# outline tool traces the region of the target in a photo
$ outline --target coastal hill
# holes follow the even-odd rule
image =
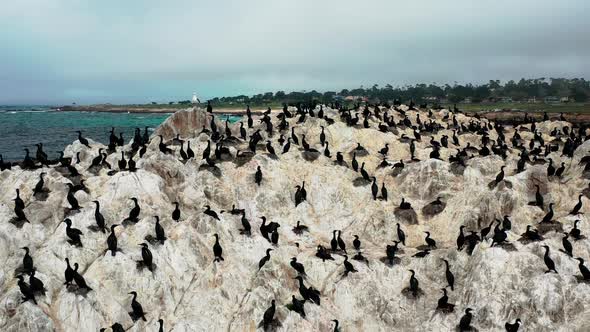
[[[272,137],[256,115],[247,136],[259,129],[261,137],[254,155],[240,137],[240,122],[226,125],[234,138],[225,137],[223,147],[229,149],[215,156],[216,143],[210,143],[211,158],[206,161],[201,157],[208,144],[213,124],[224,135],[226,122],[215,121],[200,108],[178,110],[155,131],[141,159],[131,143],[117,148],[104,159],[112,169],[98,159],[98,166],[90,166],[102,145],[89,138],[89,147],[76,140],[63,151],[73,167],[83,175],[85,188],[72,193],[81,208],[72,212],[67,183],[80,184],[62,165],[22,171],[18,165],[0,172],[0,261],[0,326],[3,331],[97,331],[118,322],[128,331],[156,331],[161,318],[167,331],[256,331],[273,299],[277,308],[266,330],[289,331],[332,331],[337,320],[341,331],[455,331],[467,308],[473,308],[472,326],[479,331],[503,331],[505,323],[520,318],[526,331],[590,331],[590,284],[580,276],[579,262],[562,251],[563,231],[570,232],[576,219],[583,235],[588,235],[588,179],[582,159],[590,153],[588,140],[578,145],[571,157],[561,154],[574,125],[555,116],[548,120],[514,126],[508,124],[496,130],[488,119],[448,110],[411,110],[407,105],[376,111],[390,115],[396,125],[386,127],[375,113],[353,126],[342,120],[340,112],[323,105],[324,119],[307,114],[286,119],[289,129],[279,132],[276,114],[270,114],[275,125]],[[45,294],[24,302],[15,275],[22,274],[24,247],[28,247],[36,269],[35,277],[45,283]],[[293,296],[301,300],[298,272],[289,264],[293,256],[306,268],[302,283],[319,291],[320,305],[309,299],[304,305],[305,316],[289,309]],[[517,172],[521,151],[509,142],[517,133],[521,144],[542,140],[558,148],[534,156]],[[96,231],[95,201],[99,202],[107,226],[121,224],[112,231],[118,240],[118,251],[106,251],[109,232]],[[64,285],[65,258],[74,263],[92,291]],[[574,256],[590,260],[590,240],[570,238]],[[278,224],[276,246],[261,234],[262,218]],[[80,246],[68,242],[64,218],[83,233]],[[132,291],[136,291],[147,320],[132,320]],[[19,189],[28,223],[15,217],[15,188]],[[116,168],[122,152],[127,160],[133,155],[137,170],[133,172]],[[196,153],[194,158],[182,160],[176,134]],[[557,272],[546,273],[543,245],[548,245]],[[277,139],[291,137],[291,129],[299,139],[285,154]],[[153,257],[152,269],[142,265],[142,243],[147,243]],[[543,241],[522,239],[528,225],[538,229]],[[445,287],[453,311],[436,309]],[[45,172],[44,199],[33,193],[41,172]],[[166,235],[163,243],[154,240],[157,215]],[[334,230],[339,230],[346,247],[331,249]],[[547,176],[549,161],[557,168],[564,162],[565,169],[560,176]],[[500,132],[506,139],[505,157],[495,151]],[[421,131],[417,141],[413,127],[419,121],[436,129]],[[438,157],[431,152],[446,134],[449,146],[440,148]],[[216,233],[222,248],[223,261],[215,261]],[[140,211],[136,219],[126,221],[135,205],[131,198],[136,198]],[[447,260],[455,281],[450,288],[443,259]],[[549,212],[549,203],[553,203],[554,217],[546,223],[538,224]],[[545,202],[540,207],[533,204],[537,187]],[[581,192],[583,205],[576,214],[570,214]],[[353,157],[369,176],[369,182],[353,166]],[[482,131],[489,137],[488,154],[483,153]],[[345,272],[345,252],[356,272]],[[465,226],[463,246],[457,247],[461,226]],[[488,236],[479,242],[471,232],[478,236],[488,226]],[[307,193],[303,201],[295,188],[304,185]],[[321,144],[322,125],[330,157],[324,156],[326,145]],[[181,212],[177,222],[172,219],[176,201]],[[268,262],[258,267],[268,248],[272,249]],[[268,138],[277,153],[272,156],[265,147]],[[245,233],[241,208],[252,229]],[[359,237],[361,257],[353,245],[354,235]],[[405,233],[404,243],[393,244],[400,239],[397,224]],[[378,193],[373,195],[371,176],[375,176]],[[308,227],[306,231],[293,231],[298,222]],[[258,166],[262,174],[259,185],[254,182]],[[325,261],[317,257],[319,244],[326,249],[322,253]],[[508,236],[499,244],[491,245],[501,234]],[[425,231],[437,242],[428,246]],[[204,213],[209,205],[219,218]],[[341,152],[344,161],[337,162],[336,153]],[[413,159],[409,144],[416,146]],[[451,143],[456,132],[458,145]],[[503,165],[503,177],[496,181]]]

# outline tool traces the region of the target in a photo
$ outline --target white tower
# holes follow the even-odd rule
[[[192,100],[192,104],[196,104],[200,102],[198,98],[197,97],[196,93],[193,93]]]

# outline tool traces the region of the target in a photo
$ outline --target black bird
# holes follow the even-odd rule
[[[304,265],[298,262],[296,257],[292,257],[291,260],[290,264],[298,273],[302,275],[306,275],[305,272]]]
[[[80,289],[85,289],[89,291],[93,289],[89,287],[86,282],[82,275],[79,274],[78,270],[79,266],[78,263],[74,263],[74,269],[73,276],[73,280]]]
[[[438,300],[437,309],[440,309],[452,312],[454,308],[454,304],[452,304],[448,303],[448,299],[447,292],[446,288],[441,288],[441,289],[443,292],[443,296]]]
[[[572,251],[573,249],[571,242],[568,240],[569,234],[570,233],[564,232],[564,236],[562,239],[562,244],[565,252],[571,257],[573,257]]]
[[[220,220],[217,213],[211,209],[209,205],[205,205],[206,210],[205,208],[204,214],[205,214],[217,220]]]
[[[65,279],[64,285],[71,285],[72,282],[75,274],[73,269],[71,268],[70,263],[68,258],[65,258],[65,261],[67,265],[66,269],[64,273]]]
[[[296,226],[292,229],[294,233],[299,235],[305,231],[308,231],[308,227],[305,225],[300,224],[300,222],[298,219]]]
[[[67,185],[69,189],[67,195],[67,200],[70,205],[70,209],[73,210],[78,210],[81,208],[80,207],[77,200],[74,195],[74,193],[73,184],[69,183],[67,183]]]
[[[474,309],[468,308],[465,311],[465,313],[461,319],[459,325],[459,331],[462,332],[467,331],[471,331],[472,327],[470,326],[471,322],[473,316],[471,312]]]
[[[517,332],[519,329],[521,322],[521,320],[517,318],[515,322],[515,323],[512,324],[508,322],[505,323],[505,328],[507,332]]]
[[[386,143],[384,148],[383,148],[378,152],[383,155],[384,155],[384,156],[388,154],[389,149],[389,145],[390,144]]]
[[[167,146],[163,141],[163,136],[159,134],[160,142],[158,145],[158,147],[161,152],[166,154],[173,153],[173,151],[169,148]]]
[[[164,243],[166,239],[164,228],[161,225],[159,221],[159,216],[154,216],[154,217],[156,220],[155,226],[156,240],[160,242],[160,244],[164,244]]]
[[[338,242],[336,238],[336,237],[338,230],[333,230],[333,238],[332,238],[330,243],[332,252],[334,252],[338,250]]]
[[[203,150],[202,159],[206,159],[210,157],[210,148],[211,150],[210,145],[211,141],[209,140],[207,143],[207,147]]]
[[[131,199],[134,203],[134,207],[130,210],[128,217],[126,220],[134,222],[136,222],[140,213],[141,210],[139,205],[138,202],[137,198],[133,197],[129,199]]]
[[[354,235],[353,245],[355,249],[355,250],[359,251],[360,250],[361,242],[358,235]]]
[[[505,231],[507,231],[511,230],[511,222],[509,218],[509,216],[505,215],[502,222],[502,226]]]
[[[82,132],[80,131],[76,131],[78,134],[78,140],[81,144],[86,146],[86,147],[90,148],[88,140],[86,138],[82,137]]]
[[[411,205],[411,203],[405,201],[405,200],[402,196],[401,204],[400,202],[399,208],[403,210],[407,210],[412,208]]]
[[[582,207],[582,197],[585,195],[580,194],[578,197],[578,202],[570,212],[569,214],[572,215],[576,215],[581,213],[579,212]]]
[[[276,155],[275,151],[271,144],[271,142],[272,141],[268,140],[266,146],[266,148],[269,154],[274,155]]]
[[[266,254],[259,262],[258,267],[259,265],[259,271],[270,259],[270,251],[274,250],[270,248],[266,250]]]
[[[566,163],[562,162],[560,167],[556,170],[555,175],[555,176],[560,177],[562,176],[565,170],[565,164]]]
[[[376,177],[373,177],[373,182],[371,188],[374,201],[375,200],[377,199],[377,196],[379,188],[378,187],[376,183]]]
[[[94,215],[96,223],[99,229],[100,229],[104,234],[106,230],[106,226],[104,216],[101,214],[100,209],[100,205],[99,201],[93,201],[93,204],[94,202],[96,206]]]
[[[536,229],[533,230],[531,225],[527,225],[527,227],[525,233],[521,234],[522,237],[532,241],[539,241],[543,240],[543,238],[538,232]]]
[[[345,258],[343,263],[345,268],[344,276],[348,275],[348,273],[351,273],[358,272],[354,267],[348,260],[348,256],[346,255],[344,255],[344,259]]]
[[[179,203],[177,202],[173,202],[173,203],[175,206],[175,208],[172,213],[172,219],[177,222],[179,221],[181,216],[181,212],[179,208]]]
[[[290,149],[291,142],[291,138],[289,138],[291,137],[287,138],[287,142],[283,147],[282,153],[284,154],[288,152]]]
[[[356,153],[357,152],[353,153],[353,158],[351,163],[352,167],[355,172],[358,172],[358,161],[356,159]]]
[[[34,269],[33,260],[29,253],[30,252],[28,247],[22,247],[21,249],[25,250],[25,254],[23,258],[22,264],[23,266],[23,270],[25,273],[29,273]]]
[[[115,232],[115,227],[119,226],[118,224],[114,224],[110,226],[111,232],[107,238],[107,251],[111,251],[112,256],[116,255],[118,241]]]
[[[454,290],[454,276],[450,270],[449,266],[449,262],[445,259],[443,259],[446,269],[445,273],[447,282],[448,282],[448,286],[450,287],[453,292]]]
[[[397,225],[397,234],[399,242],[401,242],[405,247],[405,239],[406,237],[404,232],[401,228],[400,224],[398,222]]]
[[[68,241],[70,244],[82,247],[81,237],[83,234],[79,229],[73,228],[71,227],[72,223],[72,222],[69,218],[65,218],[62,222],[66,224],[66,234],[70,240]]]
[[[300,314],[304,319],[306,316],[304,309],[304,306],[305,300],[300,300],[295,297],[295,295],[292,295],[292,301],[291,305],[289,309]]]
[[[260,166],[257,166],[257,170],[255,174],[255,183],[260,186],[260,184],[262,180],[262,174]]]
[[[340,231],[339,229],[337,238],[338,246],[339,248],[346,253],[346,245],[344,241],[342,240],[341,235],[341,229]]]
[[[465,237],[463,231],[463,229],[466,227],[463,225],[461,226],[460,227],[460,232],[458,237],[456,241],[457,245],[457,249],[460,251],[462,250],[465,242]]]
[[[214,262],[219,262],[224,260],[222,256],[222,248],[219,242],[219,238],[218,234],[214,234],[215,240],[216,238],[215,243],[213,247],[214,256],[215,256]]]
[[[18,189],[16,189],[16,195],[17,195],[15,199],[13,199],[15,203],[15,210],[17,209],[22,210],[25,208],[25,204],[23,200],[21,199],[20,194],[20,190]]]
[[[425,241],[428,247],[431,248],[436,248],[436,241],[430,237],[430,232],[426,231],[427,232],[423,232],[428,235],[426,236]]]
[[[554,215],[553,207],[554,203],[550,203],[549,206],[549,210],[547,214],[544,217],[540,223],[549,223],[551,222]]]
[[[504,168],[507,166],[502,166],[500,171],[497,175],[495,181],[496,184],[500,183],[504,178]]]
[[[364,168],[365,162],[362,162],[360,170],[360,172],[364,180],[365,179],[366,181],[370,181],[371,177],[369,176],[367,171]]]
[[[326,136],[325,138],[324,128],[325,130],[324,126],[319,126],[321,127],[320,140],[321,145],[324,146],[325,140]]]
[[[547,168],[547,176],[553,176],[555,173],[555,169],[553,165],[553,160],[550,158],[548,158],[549,162],[549,164]]]
[[[186,153],[188,158],[190,159],[194,158],[195,154],[193,150],[191,149],[190,145],[190,141],[191,140],[187,141],[187,146]]]
[[[276,228],[272,231],[271,236],[271,243],[276,246],[277,244],[278,246],[279,235],[278,231]]]
[[[295,135],[294,131],[294,127],[292,127],[291,130],[291,138],[294,144],[299,145],[299,141],[297,136]]]
[[[271,306],[264,312],[263,317],[262,324],[265,331],[270,327],[274,318],[276,308],[275,307],[275,302],[274,298],[271,302]]]
[[[147,267],[151,271],[153,271],[153,256],[146,243],[141,243],[139,246],[143,247],[142,248],[141,252],[142,256],[142,261],[143,265]]]
[[[387,189],[385,187],[385,182],[382,183],[381,192],[381,199],[385,201],[387,201],[388,195]]]
[[[47,174],[43,172],[39,174],[39,180],[36,185],[33,192],[35,193],[33,194],[38,194],[43,192],[44,181],[43,176]]]
[[[29,279],[29,283],[31,291],[35,294],[38,294],[45,295],[45,287],[43,283],[40,279],[36,278],[35,275],[36,270],[34,269],[33,269],[30,274]]]
[[[545,248],[544,261],[548,269],[545,273],[553,272],[558,273],[555,268],[555,264],[553,260],[551,259],[549,255],[549,250],[550,252],[549,246],[545,245],[543,247]]]
[[[163,319],[158,319],[159,327],[159,328],[158,332],[164,332],[164,328],[163,326],[164,322]]]
[[[22,300],[24,302],[31,300],[36,304],[37,304],[34,294],[29,285],[24,281],[24,277],[22,275],[18,275],[16,278],[19,280],[18,283],[19,288],[22,295],[23,295]]]
[[[339,325],[339,321],[335,319],[331,321],[335,323],[334,327],[333,332],[340,332]]]
[[[124,156],[124,151],[121,151],[121,158],[118,162],[118,166],[121,171],[125,170],[127,166],[127,162]]]
[[[415,278],[415,271],[410,269],[409,271],[411,272],[410,282],[409,290],[411,291],[413,296],[416,297],[418,293],[419,287],[419,283],[417,278]]]
[[[590,270],[584,265],[584,261],[583,259],[578,257],[578,258],[575,259],[579,261],[579,269],[581,273],[584,280],[590,280]]]
[[[133,291],[128,293],[132,295],[132,300],[131,305],[132,311],[130,314],[134,322],[141,318],[143,321],[147,321],[145,317],[145,314],[141,305],[136,299],[137,299],[137,292]]]
[[[245,216],[245,212],[243,209],[241,212],[242,215],[241,218],[242,229],[240,231],[241,234],[245,234],[249,236],[251,233],[251,226],[248,220]]]
[[[125,332],[125,330],[121,324],[119,323],[114,323],[111,327],[111,328],[113,331],[114,332]]]
[[[536,206],[539,206],[542,210],[544,206],[544,200],[542,194],[540,193],[540,189],[539,185],[535,185],[536,189],[535,198],[535,202]]]
[[[320,303],[320,295],[319,291],[316,290],[311,287],[307,288],[304,284],[303,282],[303,278],[300,274],[298,276],[293,279],[295,279],[299,281],[299,291],[301,295],[305,300],[309,300],[313,303],[317,304],[319,307]]]
[[[581,221],[580,220],[576,220],[575,219],[573,228],[570,230],[569,234],[576,240],[578,240],[582,238],[580,229],[577,228],[577,224]]]

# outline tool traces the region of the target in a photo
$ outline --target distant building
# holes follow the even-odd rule
[[[568,97],[562,97],[561,99],[560,97],[560,102],[565,103],[566,103],[570,102],[570,98]]]
[[[558,103],[560,102],[560,98],[556,96],[547,96],[544,98],[544,102],[547,103]]]
[[[504,103],[512,103],[513,101],[514,100],[510,97],[500,97],[499,100],[499,102]]]

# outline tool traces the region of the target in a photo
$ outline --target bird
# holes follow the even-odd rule
[[[258,265],[259,269],[260,270],[270,259],[270,251],[274,250],[270,248],[266,250],[266,255],[260,260]]]
[[[222,256],[222,248],[219,242],[219,237],[217,233],[215,235],[214,233],[215,240],[216,238],[215,243],[213,247],[214,256],[215,256],[214,262],[219,262],[224,260],[224,258]]]
[[[443,260],[445,264],[446,271],[445,272],[446,279],[448,283],[448,287],[450,287],[453,292],[454,290],[454,276],[450,270],[449,266],[449,262],[445,259],[443,259]]]
[[[581,273],[584,280],[590,280],[590,270],[584,265],[584,261],[582,258],[578,257],[575,259],[579,261],[579,269]]]
[[[377,196],[379,188],[378,187],[376,183],[376,177],[373,177],[373,180],[371,188],[373,199],[373,200],[377,200]]]
[[[405,239],[406,237],[404,232],[401,228],[400,224],[398,222],[397,225],[397,234],[399,242],[401,242],[405,247]]]
[[[354,267],[348,260],[348,257],[345,253],[344,258],[343,264],[345,268],[344,276],[348,275],[348,273],[351,273],[358,272]]]
[[[423,233],[426,233],[427,235],[425,241],[428,247],[431,248],[436,248],[436,241],[430,237],[430,232],[427,231]]]
[[[96,200],[92,202],[95,203],[96,207],[95,206],[95,211],[94,215],[96,223],[98,227],[98,229],[102,231],[102,233],[105,233],[106,230],[106,226],[104,217],[101,213],[100,210],[100,205],[99,201],[96,201]]]
[[[578,202],[570,212],[569,214],[572,215],[576,215],[581,213],[579,212],[582,207],[582,197],[585,195],[580,194],[578,197]]]
[[[137,292],[133,291],[132,291],[127,294],[133,295],[132,296],[132,300],[131,305],[132,311],[130,314],[131,318],[132,316],[133,321],[136,321],[141,318],[143,321],[147,321],[145,317],[145,314],[141,305],[137,300]]]
[[[83,246],[80,238],[83,234],[79,229],[73,228],[71,227],[72,223],[71,219],[67,218],[62,221],[62,222],[66,224],[66,234],[69,239],[70,239],[68,242],[73,245],[82,247]]]
[[[411,207],[411,203],[405,201],[405,200],[402,196],[402,200],[399,206],[399,209],[406,210],[413,208]]]
[[[359,251],[360,250],[361,242],[358,235],[354,235],[353,245],[355,249],[355,250]]]
[[[74,263],[73,279],[79,289],[86,289],[87,291],[91,291],[92,289],[87,284],[85,280],[81,274],[79,274],[78,270],[79,266],[78,263]]]
[[[415,271],[411,269],[408,271],[411,272],[410,280],[410,284],[409,289],[412,293],[413,296],[416,297],[418,293],[419,289],[419,283],[417,278],[415,278]]]
[[[553,260],[550,258],[549,253],[550,251],[549,246],[545,245],[542,246],[545,248],[544,261],[548,269],[545,273],[553,272],[558,273],[555,268],[555,264]]]
[[[473,316],[471,312],[474,310],[470,308],[466,308],[464,314],[460,320],[459,327],[459,331],[462,332],[467,331],[471,331],[471,321]]]
[[[142,261],[143,265],[147,267],[151,271],[153,271],[153,256],[151,252],[148,247],[147,243],[141,243],[140,246],[142,247],[141,251],[142,257]]]
[[[76,131],[78,134],[78,140],[80,143],[81,144],[86,146],[86,147],[90,148],[88,140],[86,138],[82,137],[82,132],[80,131]]]
[[[505,323],[505,328],[507,332],[517,332],[519,329],[521,322],[521,320],[517,318],[515,322],[515,323],[512,324],[508,322]]]
[[[568,240],[569,234],[570,233],[564,232],[564,236],[562,239],[562,244],[565,252],[571,257],[573,257],[572,251],[573,249],[571,242]]]
[[[164,228],[161,225],[159,221],[159,216],[154,216],[154,217],[156,220],[155,226],[156,240],[160,242],[160,244],[164,244],[164,243],[166,239]]]
[[[339,230],[338,233],[337,239],[338,247],[343,251],[346,253],[346,245],[344,241],[342,240],[341,235],[341,230]]]
[[[295,227],[293,227],[292,231],[296,234],[300,235],[301,234],[304,232],[308,231],[308,227],[305,225],[301,224],[300,220],[298,220]]]
[[[255,183],[259,186],[260,186],[262,179],[262,172],[260,166],[257,166],[257,170],[255,174]]]
[[[140,207],[138,203],[138,199],[134,197],[130,198],[134,203],[134,207],[130,210],[128,217],[127,216],[126,220],[134,222],[138,221],[137,220],[141,210]]]
[[[297,274],[306,275],[305,270],[304,265],[298,262],[296,257],[292,257],[291,260],[290,265],[299,273]]]
[[[69,258],[65,258],[65,261],[67,265],[64,273],[65,279],[64,285],[71,285],[72,282],[74,277],[74,271],[71,267],[70,265]]]
[[[304,319],[306,316],[304,309],[305,298],[304,300],[300,300],[295,297],[295,295],[292,295],[292,301],[291,306],[288,306],[289,309],[300,314]]]
[[[212,208],[208,205],[205,205],[205,211],[203,213],[217,220],[220,220],[218,214],[214,211],[210,209]]]
[[[178,222],[179,221],[181,216],[181,212],[179,208],[179,203],[177,202],[173,202],[173,203],[175,206],[175,208],[172,213],[172,219],[176,222]]]
[[[114,256],[116,255],[118,241],[115,232],[115,227],[119,226],[118,224],[114,224],[110,227],[111,232],[107,238],[107,245],[108,251],[111,251],[111,255]]]
[[[70,205],[70,209],[73,210],[79,210],[80,208],[79,204],[75,196],[74,195],[74,188],[73,184],[69,183],[67,183],[67,185],[69,189],[67,195],[67,200]]]
[[[45,172],[41,172],[39,175],[39,180],[35,186],[33,191],[35,195],[43,192],[44,181],[43,177],[47,174]]]
[[[23,302],[25,302],[29,300],[32,300],[37,306],[37,300],[36,302],[35,296],[29,285],[24,281],[24,277],[21,275],[19,275],[15,277],[19,280],[18,283],[19,289],[23,297],[22,298]]]
[[[275,301],[274,298],[271,302],[271,306],[265,311],[263,315],[263,319],[261,323],[262,324],[265,331],[268,329],[274,319],[275,311],[276,310],[275,305]]]
[[[504,168],[507,166],[502,166],[500,171],[497,175],[495,181],[496,184],[500,183],[504,178]]]

